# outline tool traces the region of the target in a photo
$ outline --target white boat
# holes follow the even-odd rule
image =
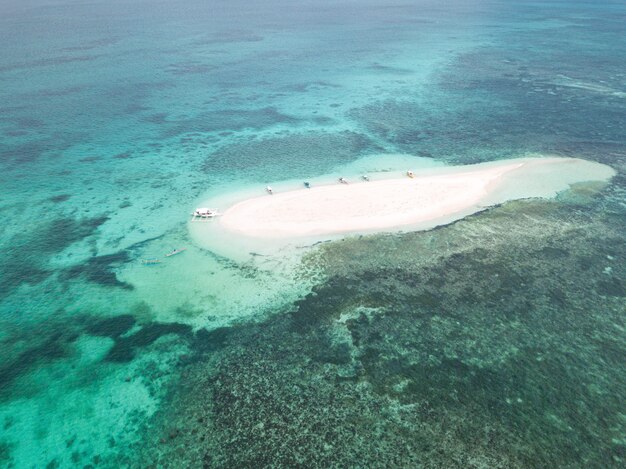
[[[192,221],[212,219],[220,214],[217,209],[205,208],[196,208],[192,215]]]
[[[170,257],[180,253],[186,250],[188,248],[179,248],[181,249],[176,249],[165,255],[165,257]]]
[[[266,192],[271,195],[272,193],[273,195],[273,189],[269,186],[266,187]]]

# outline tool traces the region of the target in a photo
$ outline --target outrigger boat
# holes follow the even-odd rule
[[[143,259],[141,260],[142,264],[147,265],[152,265],[160,263],[161,261],[158,259],[152,258],[154,259]]]
[[[180,253],[186,250],[188,248],[182,248],[180,249],[176,249],[169,253],[164,256],[166,257],[170,257]]]
[[[196,208],[192,215],[192,221],[204,221],[215,217],[220,215],[217,209],[203,208]]]

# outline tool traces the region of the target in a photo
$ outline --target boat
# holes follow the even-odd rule
[[[186,250],[188,248],[183,248],[179,249],[176,249],[165,255],[165,257],[170,257],[180,253]]]
[[[406,174],[407,174],[408,177],[413,178],[414,178],[414,173],[410,170],[408,170]]]
[[[273,189],[269,186],[266,187],[266,192],[271,195],[273,194]]]
[[[364,181],[368,181],[369,183],[370,179],[368,175],[362,175],[361,178]]]
[[[311,186],[309,182],[304,182],[305,189],[306,188],[310,188]]]
[[[199,217],[214,217],[220,214],[218,212],[216,209],[206,208],[196,208],[196,209],[193,214],[194,216]]]
[[[141,260],[142,264],[147,265],[152,265],[157,264],[161,262],[159,259],[153,258],[151,259],[143,259]]]
[[[340,183],[344,184],[348,184],[348,180],[343,177],[340,177],[339,180]]]
[[[192,215],[192,221],[201,221],[210,219],[220,215],[217,209],[206,208],[204,207],[202,208],[196,208]]]

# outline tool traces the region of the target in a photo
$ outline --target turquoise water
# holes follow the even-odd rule
[[[419,1],[402,4],[377,1],[127,1],[7,1],[0,4],[0,247],[0,467],[250,467],[303,465],[321,467],[622,467],[626,458],[624,342],[626,95],[624,9],[620,2]],[[289,261],[258,256],[242,263],[207,251],[190,238],[187,223],[191,210],[216,192],[312,178],[377,161],[385,167],[391,154],[430,158],[434,163],[469,163],[521,156],[531,153],[577,156],[611,165],[619,174],[605,187],[580,186],[551,201],[515,201],[431,232],[355,237],[306,249]],[[167,259],[164,254],[184,246],[185,252]],[[148,258],[161,258],[159,265],[142,264]]]

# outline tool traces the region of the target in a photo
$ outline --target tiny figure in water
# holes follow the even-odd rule
[[[344,177],[340,177],[339,180],[340,183],[344,184],[348,184],[347,178],[346,180]]]
[[[272,195],[273,194],[273,190],[269,185],[268,187],[267,185],[266,190],[268,193],[268,194]]]
[[[309,188],[311,187],[309,182],[304,182],[304,184],[305,188]]]
[[[370,181],[370,179],[368,175],[363,175],[362,178],[365,181]]]

